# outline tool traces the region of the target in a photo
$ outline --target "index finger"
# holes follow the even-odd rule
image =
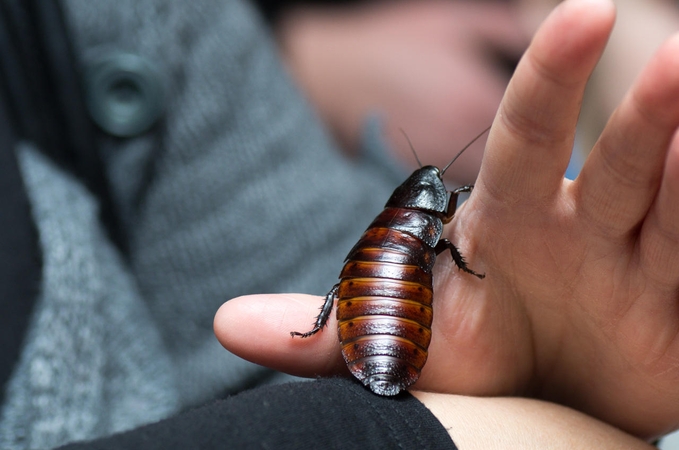
[[[523,200],[529,201],[553,196],[560,188],[571,153],[579,111],[586,83],[603,50],[614,21],[614,7],[610,0],[567,0],[558,6],[541,26],[520,63],[507,89],[492,129],[477,186],[488,190],[494,198],[512,203]]]

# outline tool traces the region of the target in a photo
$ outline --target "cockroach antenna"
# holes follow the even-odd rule
[[[419,167],[422,168],[422,165],[416,152],[408,136],[405,131],[401,128],[399,126],[399,129],[406,139],[415,158],[417,162]]]
[[[475,142],[482,136],[487,132],[489,131],[492,125],[490,126],[484,130],[473,139],[463,148],[458,153],[441,171],[441,175],[443,175],[446,171],[456,160],[456,159]]]

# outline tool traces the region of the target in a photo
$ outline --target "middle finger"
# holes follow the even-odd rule
[[[506,204],[550,198],[560,189],[572,148],[576,124],[586,83],[603,50],[614,20],[614,5],[608,0],[568,0],[555,9],[536,34],[528,50],[522,59],[507,90],[491,133],[478,184],[496,198]]]

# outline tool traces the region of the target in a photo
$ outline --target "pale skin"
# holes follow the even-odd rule
[[[462,250],[472,269],[488,274],[484,281],[458,271],[447,258],[439,258],[435,272],[435,313],[429,359],[415,388],[431,392],[479,395],[523,395],[564,404],[647,440],[679,427],[679,137],[679,35],[669,39],[652,58],[615,111],[575,182],[564,181],[585,84],[602,52],[614,21],[614,5],[608,0],[566,0],[546,19],[534,38],[509,85],[492,127],[475,191],[443,233]],[[215,318],[215,334],[227,349],[254,362],[297,375],[310,376],[346,373],[337,342],[334,317],[323,332],[305,340],[289,338],[290,330],[307,329],[323,300],[319,297],[297,294],[246,296],[225,303]],[[446,415],[433,405],[454,401],[446,395],[415,393],[446,424]],[[545,406],[528,407],[528,417]],[[565,415],[577,419],[578,414],[566,409]]]
[[[454,151],[461,148],[474,136],[491,124],[510,77],[509,69],[503,66],[502,60],[518,60],[529,42],[529,36],[515,7],[503,1],[449,0],[379,1],[335,8],[306,6],[287,11],[277,27],[278,41],[290,72],[344,149],[351,153],[357,153],[366,119],[373,114],[379,115],[384,139],[396,158],[405,166],[416,168],[416,162],[399,128],[406,130],[426,164],[445,165]],[[449,178],[463,184],[474,182],[482,157],[485,135],[446,173]]]
[[[398,128],[404,128],[417,144],[418,152],[427,163],[441,165],[446,163],[452,150],[461,148],[474,130],[482,130],[492,121],[509,79],[508,63],[522,53],[539,24],[561,0],[478,1],[474,0],[418,0],[393,2],[369,1],[356,5],[335,7],[306,5],[287,10],[277,24],[277,36],[286,63],[300,87],[346,151],[354,153],[359,149],[363,127],[369,115],[379,113],[383,128],[383,136],[396,158],[411,168],[416,164]],[[606,50],[592,76],[586,93],[578,127],[578,140],[584,150],[592,148],[610,115],[647,61],[661,43],[679,29],[679,4],[674,0],[615,0],[618,16]],[[463,184],[474,182],[481,162],[484,139],[470,148],[446,176]]]
[[[525,398],[488,398],[460,396],[418,391],[412,391],[413,395],[426,405],[448,431],[456,446],[461,450],[562,450],[585,449],[610,450],[649,450],[655,448],[611,426],[571,409],[551,403]]]

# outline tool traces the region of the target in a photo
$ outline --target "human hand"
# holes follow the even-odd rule
[[[609,0],[567,0],[545,21],[517,69],[493,125],[475,191],[446,230],[447,237],[459,247],[473,269],[488,274],[483,281],[457,271],[447,257],[439,258],[436,269],[433,335],[428,361],[415,387],[432,391],[487,395],[529,395],[569,405],[637,435],[648,438],[679,427],[679,184],[679,138],[673,138],[679,122],[679,38],[670,39],[656,54],[614,114],[575,182],[564,180],[585,83],[603,49],[613,22],[613,7]],[[332,317],[327,331],[306,340],[289,338],[285,334],[308,324],[322,302],[316,297],[298,295],[243,297],[224,304],[216,318],[216,334],[225,347],[249,360],[291,373],[309,376],[344,372]]]
[[[344,148],[356,151],[366,119],[370,114],[379,114],[382,121],[384,138],[404,164],[415,166],[410,148],[398,128],[406,129],[422,160],[428,164],[445,165],[452,151],[463,147],[470,136],[487,127],[492,121],[511,74],[502,62],[518,58],[528,44],[528,37],[512,7],[505,2],[450,1],[428,0],[413,2],[370,2],[353,8],[344,6],[335,9],[306,7],[289,12],[280,25],[278,35],[286,62],[297,81]],[[451,179],[467,184],[476,178],[482,157],[484,138],[472,147],[448,173]]]

